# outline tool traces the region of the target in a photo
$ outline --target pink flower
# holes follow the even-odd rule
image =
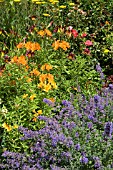
[[[78,35],[78,32],[76,30],[72,29],[71,31],[75,39]]]
[[[71,26],[69,26],[68,29],[70,31],[72,31],[73,27]]]
[[[87,46],[92,46],[93,45],[92,41],[88,40],[85,42],[86,47]]]
[[[87,33],[84,33],[80,36],[83,38],[87,36]]]

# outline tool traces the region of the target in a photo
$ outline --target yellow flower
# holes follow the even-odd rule
[[[74,6],[76,4],[72,3],[69,3],[70,6]]]
[[[48,82],[47,86],[45,83],[43,89],[46,93],[47,92],[51,89],[51,86]]]
[[[36,94],[34,94],[30,96],[29,99],[32,100],[36,97]]]
[[[38,110],[38,112],[35,112],[34,117],[36,117],[40,115],[41,113],[42,115],[42,110]]]
[[[5,123],[4,124],[3,122],[2,127],[8,131],[11,131],[12,130],[11,126]]]
[[[61,8],[63,9],[67,7],[63,5],[62,5],[58,7]]]
[[[37,121],[37,117],[41,114],[42,114],[42,110],[38,110],[38,111],[37,113],[34,109],[33,112],[36,114],[32,115],[35,117],[32,119],[35,123]]]
[[[13,127],[15,129],[19,128],[17,127],[19,126],[15,124]]]
[[[41,1],[35,3],[38,4],[45,4],[47,2],[42,1],[44,2],[39,2]]]
[[[4,2],[4,0],[0,0],[0,2]]]
[[[14,2],[20,2],[22,0],[14,0]]]
[[[107,50],[106,48],[104,51],[105,54],[109,52],[108,48]]]
[[[51,16],[49,14],[45,13],[43,13],[43,16]]]
[[[23,97],[23,99],[27,98],[28,94],[24,94]]]
[[[40,0],[32,0],[32,2],[36,2]]]

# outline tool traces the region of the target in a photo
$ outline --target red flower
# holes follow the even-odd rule
[[[83,38],[87,36],[87,33],[84,33],[80,36]]]
[[[92,41],[88,40],[85,42],[86,47],[87,46],[92,46],[93,45]]]
[[[72,31],[71,31],[75,39],[78,35],[78,32],[76,30],[72,29]]]

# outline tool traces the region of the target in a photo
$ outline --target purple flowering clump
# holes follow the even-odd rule
[[[37,169],[42,170],[47,170],[49,169],[54,170],[77,169],[82,167],[84,170],[87,166],[90,170],[93,166],[95,170],[104,166],[107,167],[112,161],[112,156],[107,157],[108,154],[111,155],[109,152],[113,150],[111,143],[109,143],[109,148],[107,151],[108,145],[107,141],[112,142],[111,138],[113,131],[112,114],[113,102],[113,98],[112,85],[108,85],[110,87],[102,89],[101,95],[98,94],[86,101],[86,97],[82,94],[78,101],[78,104],[76,108],[73,106],[72,102],[65,100],[62,101],[61,104],[57,104],[53,105],[51,101],[45,98],[43,101],[52,107],[51,112],[52,117],[50,117],[41,115],[37,118],[45,122],[44,127],[36,131],[31,130],[20,126],[18,130],[23,133],[23,137],[21,138],[22,142],[27,141],[29,146],[29,140],[33,142],[31,142],[30,150],[25,153],[17,153],[6,151],[1,155],[4,157],[4,161],[0,164],[0,168],[5,169],[5,168],[13,170],[19,168],[23,170],[28,169],[33,170]],[[107,158],[105,163],[105,156],[103,159],[102,155],[105,148],[106,148],[105,155]],[[102,134],[104,128],[104,137],[110,137],[111,140],[103,138]],[[94,153],[98,153],[100,159],[97,159],[97,157],[94,157]]]
[[[75,145],[75,148],[78,152],[80,149],[81,148],[79,143]]]
[[[106,124],[105,122],[104,131],[104,136],[111,137],[111,136],[113,132],[113,123],[111,122],[107,122]]]
[[[88,158],[84,156],[81,158],[80,157],[80,162],[83,164],[87,164],[88,162]]]

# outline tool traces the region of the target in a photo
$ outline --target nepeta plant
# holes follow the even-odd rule
[[[45,98],[43,101],[53,108],[51,112],[55,115],[51,118],[44,116],[40,116],[37,118],[45,122],[45,126],[41,129],[37,131],[33,131],[23,127],[19,127],[19,131],[25,135],[20,139],[24,142],[26,139],[30,148],[30,152],[24,153],[17,153],[6,151],[1,155],[5,158],[0,166],[3,169],[23,169],[21,170],[28,169],[33,170],[38,169],[42,170],[49,169],[84,169],[88,170],[92,168],[93,169],[97,169],[99,170],[108,168],[109,169],[113,168],[112,154],[113,144],[113,136],[112,138],[113,130],[112,115],[108,114],[112,111],[113,105],[113,85],[110,84],[108,88],[102,89],[101,95],[96,95],[89,100],[89,101],[84,98],[86,97],[82,95],[81,100],[79,100],[79,110],[75,109],[71,101],[63,100],[61,104],[56,105],[51,102]]]

